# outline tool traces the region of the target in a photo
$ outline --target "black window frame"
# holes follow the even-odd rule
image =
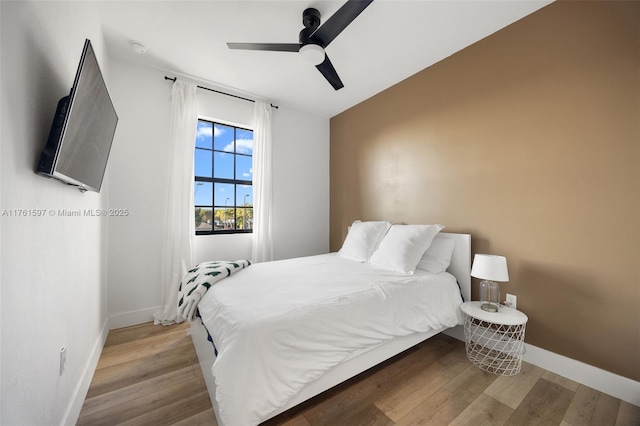
[[[233,141],[234,147],[233,152],[215,149],[215,134],[212,135],[211,148],[203,148],[197,146],[197,140],[194,146],[194,165],[197,151],[211,151],[211,177],[197,176],[194,166],[194,188],[200,182],[207,183],[211,183],[212,199],[212,205],[197,205],[194,196],[194,216],[197,208],[211,209],[212,221],[211,230],[198,230],[196,227],[196,235],[248,234],[253,232],[253,180],[237,179],[237,156],[253,158],[253,148],[251,155],[238,153],[237,148],[237,131],[239,130],[251,132],[253,135],[253,129],[241,126],[204,118],[199,118],[198,122],[210,123],[213,129],[217,125],[233,128]],[[222,178],[215,177],[215,153],[233,154],[233,174],[236,179]],[[221,206],[215,204],[215,183],[228,184],[233,185],[234,191],[234,204],[230,206],[229,205]],[[216,229],[215,222],[215,215],[216,209],[233,209],[233,229]],[[237,229],[239,209],[244,209],[246,215],[247,208],[251,210],[251,229]],[[251,204],[246,205],[239,204],[238,193],[238,185],[251,187]]]

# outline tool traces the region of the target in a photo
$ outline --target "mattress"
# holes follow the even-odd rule
[[[431,274],[426,272],[409,275],[374,268],[370,265],[349,260],[333,253],[324,255],[255,264],[217,283],[209,289],[198,305],[203,323],[211,335],[218,354],[212,368],[216,386],[216,397],[220,418],[225,425],[253,425],[267,419],[303,387],[346,359],[355,352],[378,345],[395,337],[463,324],[459,307],[462,301],[456,280],[450,273]]]

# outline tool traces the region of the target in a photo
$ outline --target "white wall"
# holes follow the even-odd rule
[[[162,238],[168,182],[169,149],[170,83],[163,80],[164,74],[154,70],[134,66],[112,59],[110,88],[114,103],[119,115],[119,126],[109,159],[109,208],[129,209],[129,216],[111,219],[109,225],[109,241],[108,264],[109,284],[108,301],[111,329],[150,320],[161,304],[160,263],[162,251]]]
[[[108,62],[105,53],[100,25],[93,3],[28,2],[0,2],[1,26],[1,86],[0,206],[4,215],[0,217],[1,241],[1,386],[1,425],[45,425],[75,422],[85,395],[107,331],[106,286],[106,219],[94,217],[62,217],[57,215],[57,209],[98,209],[106,204],[105,190],[100,194],[88,192],[83,194],[71,187],[39,176],[34,173],[40,152],[46,142],[58,100],[69,93],[77,68],[85,38],[91,39],[103,71],[108,74]],[[9,217],[11,209],[45,209],[42,217]],[[69,348],[64,375],[59,376],[59,353],[62,347]]]
[[[168,183],[167,169],[169,164],[170,100],[171,82],[164,80],[166,73],[112,58],[110,87],[120,118],[119,129],[110,158],[110,190],[109,207],[130,209],[130,217],[111,220],[109,224],[109,314],[111,328],[152,320],[152,314],[161,306],[160,268],[166,191]],[[329,120],[282,107],[273,111],[273,131],[275,226],[274,253],[277,259],[328,252],[329,203]],[[250,258],[252,235],[235,235],[196,236],[196,262],[205,260]],[[251,126],[253,113],[253,103],[199,90],[200,114],[206,117]]]
[[[274,233],[274,259],[281,259],[327,253],[329,248],[329,120],[317,118],[304,113],[281,106],[273,115],[273,154],[275,220]]]

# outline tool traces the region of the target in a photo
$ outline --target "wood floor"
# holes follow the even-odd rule
[[[640,408],[524,362],[521,374],[513,377],[500,377],[484,372],[467,362],[463,343],[444,335],[437,336],[380,365],[267,422],[266,425],[306,426],[331,425],[554,425],[570,426],[640,425]],[[182,324],[169,327],[155,326],[149,323],[110,332],[78,421],[80,425],[217,425],[191,339],[187,334],[188,324]]]

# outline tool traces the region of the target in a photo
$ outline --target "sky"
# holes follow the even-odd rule
[[[196,176],[212,177],[212,161],[215,167],[215,177],[219,178],[247,180],[252,181],[253,174],[252,169],[252,157],[241,155],[233,156],[235,140],[237,154],[253,155],[253,131],[236,128],[234,140],[234,127],[220,124],[213,124],[209,122],[199,121],[196,134],[195,171]],[[253,204],[252,186],[238,185],[234,194],[234,184],[195,182],[194,195],[196,205],[211,205],[222,206]],[[235,177],[234,174],[234,156],[235,158]]]

